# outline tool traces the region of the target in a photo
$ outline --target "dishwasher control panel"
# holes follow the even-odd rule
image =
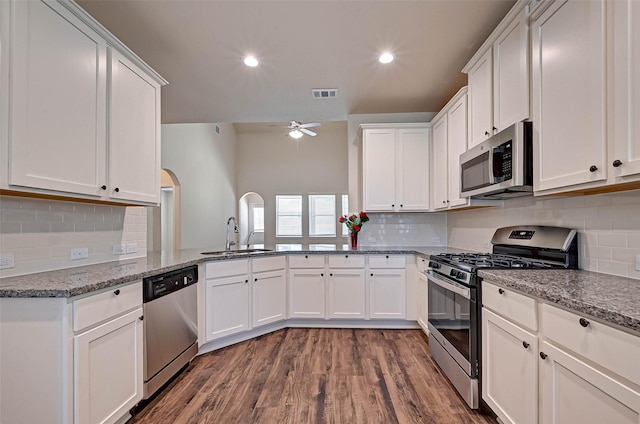
[[[197,283],[198,277],[197,266],[193,266],[149,277],[143,279],[143,302],[148,302],[189,286]]]

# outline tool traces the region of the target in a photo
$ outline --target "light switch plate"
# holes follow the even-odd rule
[[[126,252],[127,254],[132,253],[136,253],[137,251],[137,247],[138,247],[137,243],[128,243],[126,246]]]
[[[113,245],[112,254],[115,255],[121,255],[126,253],[126,244],[115,244]]]
[[[85,259],[89,256],[88,252],[88,248],[72,248],[70,252],[70,257],[72,261],[75,260]]]
[[[12,253],[6,253],[0,255],[0,269],[7,269],[14,268],[15,266],[14,258],[14,254]]]

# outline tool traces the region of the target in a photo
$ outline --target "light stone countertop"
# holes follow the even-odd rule
[[[173,251],[149,252],[147,257],[85,266],[4,278],[0,279],[0,297],[41,298],[78,296],[122,284],[139,280],[146,277],[205,262],[249,258],[255,258],[279,255],[292,255],[303,254],[312,255],[343,254],[347,252],[351,254],[416,254],[427,258],[431,255],[443,252],[462,252],[462,250],[439,246],[433,247],[361,247],[355,250],[319,250],[273,251],[225,256],[208,256],[201,253],[211,249],[192,249]],[[200,280],[204,280],[204,276],[200,276]]]
[[[487,281],[538,298],[549,303],[570,309],[578,313],[583,313],[604,321],[615,324],[640,334],[640,280],[580,270],[557,270],[553,269],[535,270],[520,269],[518,270],[480,270],[478,275]]]

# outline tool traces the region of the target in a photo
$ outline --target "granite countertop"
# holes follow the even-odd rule
[[[479,276],[491,282],[535,297],[547,302],[568,308],[579,313],[583,313],[610,323],[617,324],[627,329],[640,333],[640,280],[580,270],[524,270],[479,270]]]
[[[85,266],[4,278],[0,278],[0,297],[44,298],[59,297],[70,297],[82,295],[121,284],[136,281],[149,276],[205,262],[293,254],[341,254],[347,252],[354,254],[416,254],[424,257],[443,252],[462,252],[462,250],[439,246],[433,247],[360,247],[356,249],[276,251],[259,252],[226,256],[207,256],[200,253],[211,249],[190,249],[174,251],[149,252],[147,257]]]

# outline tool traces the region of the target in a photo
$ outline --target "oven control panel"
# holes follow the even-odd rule
[[[509,238],[509,239],[530,240],[531,240],[535,232],[534,230],[515,230],[510,233]]]

